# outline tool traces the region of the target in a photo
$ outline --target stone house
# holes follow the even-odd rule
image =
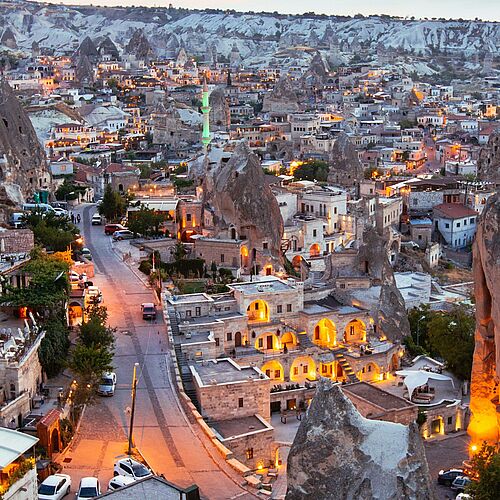
[[[470,208],[463,205],[452,203],[444,203],[434,207],[433,214],[434,229],[445,244],[455,249],[463,248],[471,244],[476,231],[477,219],[478,213]]]

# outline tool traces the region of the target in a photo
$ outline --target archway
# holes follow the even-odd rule
[[[284,382],[284,371],[283,367],[279,361],[275,360],[270,360],[261,367],[261,371],[265,373],[271,380],[278,382]]]
[[[291,332],[286,332],[282,335],[281,340],[281,344],[284,348],[285,346],[288,348],[297,344],[295,335]]]
[[[183,230],[181,234],[181,241],[186,243],[187,242],[192,242],[191,237],[194,235],[199,234],[194,230]]]
[[[268,276],[272,275],[272,271],[273,269],[271,264],[269,264],[264,267],[264,272],[266,276]]]
[[[358,319],[354,319],[349,322],[346,326],[344,333],[344,341],[348,343],[352,342],[356,343],[365,342],[366,340],[366,326],[364,322]]]
[[[362,381],[370,382],[373,381],[378,381],[380,378],[380,368],[375,362],[371,362],[366,365],[362,369],[358,374],[358,378]]]
[[[118,190],[119,192],[123,192],[124,191],[124,187],[123,184],[120,183],[118,186]]]
[[[300,269],[302,258],[302,256],[301,255],[297,255],[292,259],[291,263],[293,268],[296,270]]]
[[[248,254],[249,256],[248,250],[246,246],[242,246],[240,250],[241,263],[241,267],[248,267]]]
[[[400,365],[400,358],[397,353],[394,353],[391,358],[390,366],[389,371],[395,371],[399,369]]]
[[[310,250],[309,248],[310,257],[315,257],[320,256],[321,252],[321,248],[319,244],[317,243],[313,243],[315,244],[311,245]]]
[[[235,343],[235,347],[241,347],[242,345],[242,338],[241,331],[240,333],[239,331],[235,333],[234,341]]]
[[[51,433],[51,442],[50,444],[52,453],[59,453],[60,449],[59,444],[59,432],[57,428],[54,428]]]
[[[319,372],[322,377],[333,379],[334,377],[335,372],[334,367],[334,362],[329,362],[331,363],[321,363],[320,366],[320,370]]]
[[[255,341],[255,348],[259,350],[280,350],[281,346],[279,338],[275,334],[267,332],[258,336]]]
[[[252,302],[247,308],[247,316],[249,321],[256,322],[270,322],[270,310],[268,304],[263,300],[259,299]]]
[[[336,345],[336,328],[334,324],[331,320],[327,318],[322,318],[316,325],[314,329],[314,333],[313,340],[315,344],[325,347],[331,347]]]
[[[309,356],[298,356],[293,362],[290,369],[290,381],[302,383],[306,380],[314,380],[317,378],[316,373],[316,364],[314,360]]]
[[[230,237],[232,240],[236,240],[237,239],[236,236],[236,230],[233,226],[230,231]]]
[[[78,302],[74,301],[69,304],[68,312],[69,322],[71,326],[73,326],[81,324],[83,319],[83,310],[82,305]]]

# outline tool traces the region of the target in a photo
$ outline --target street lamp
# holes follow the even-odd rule
[[[128,455],[132,455],[133,441],[133,427],[134,423],[135,405],[136,396],[137,380],[137,369],[140,364],[136,362],[134,365],[132,385],[132,401],[131,412],[129,432],[128,441]]]

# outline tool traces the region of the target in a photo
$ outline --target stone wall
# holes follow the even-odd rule
[[[206,385],[200,387],[195,383],[197,396],[203,417],[210,420],[224,420],[241,417],[251,416],[257,413],[263,416],[266,420],[270,420],[270,380],[266,378],[258,380],[254,379],[246,381],[226,384]],[[243,406],[239,408],[239,399],[243,398]]]
[[[1,253],[17,253],[30,252],[34,246],[34,233],[29,229],[11,229],[13,230],[0,231],[0,243]]]
[[[210,264],[213,262],[219,267],[230,268],[238,268],[242,265],[241,252],[241,247],[245,245],[242,241],[225,239],[218,240],[212,239],[208,240],[200,239],[196,239],[194,245],[194,252],[196,257],[204,259],[210,272]]]

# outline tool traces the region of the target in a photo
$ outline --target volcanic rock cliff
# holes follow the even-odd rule
[[[360,415],[352,403],[342,392],[341,387],[321,377],[314,397],[305,418],[301,423],[288,457],[287,473],[288,483],[287,500],[302,500],[308,498],[322,500],[425,500],[433,498],[425,452],[416,424],[409,426],[383,421],[366,419]]]
[[[239,238],[248,240],[248,250],[250,254],[250,267],[254,261],[262,268],[266,264],[271,264],[275,270],[282,267],[281,241],[284,227],[278,204],[266,180],[258,158],[249,148],[246,142],[241,142],[236,147],[228,162],[221,161],[208,168],[208,162],[203,163],[207,169],[203,182],[204,204],[205,210],[209,210],[213,213],[214,229],[214,236],[228,234],[230,227],[234,227]],[[263,242],[267,242],[267,248],[264,248]]]
[[[129,42],[125,48],[125,52],[129,54],[134,54],[138,59],[142,59],[146,60],[153,56],[154,52],[143,30],[141,29],[137,29],[132,36]]]
[[[50,188],[50,175],[48,171],[45,154],[38,140],[30,120],[10,87],[6,81],[0,81],[0,203],[1,219],[4,220],[8,207],[19,206],[38,190]]]
[[[212,131],[225,131],[229,130],[230,124],[230,114],[229,103],[223,86],[219,86],[210,93],[209,102],[211,110],[210,113],[210,127]]]
[[[346,134],[341,132],[336,140],[330,152],[329,159],[330,167],[328,177],[330,183],[347,187],[351,187],[363,178],[363,168],[358,156],[357,150]]]
[[[263,102],[263,112],[270,112],[291,113],[299,111],[300,107],[297,95],[289,79],[284,75],[277,83],[271,93],[265,95]]]
[[[478,170],[478,175],[480,179],[493,182],[500,186],[500,128],[490,136],[488,143],[485,147],[481,148],[477,164]]]
[[[500,439],[500,403],[499,399],[500,375],[500,218],[500,198],[498,194],[489,199],[479,221],[473,249],[474,255],[473,267],[475,288],[476,318],[475,347],[473,362],[471,388],[471,401],[470,405],[472,416],[468,431],[472,438],[473,443],[479,444],[484,440],[497,444]]]

